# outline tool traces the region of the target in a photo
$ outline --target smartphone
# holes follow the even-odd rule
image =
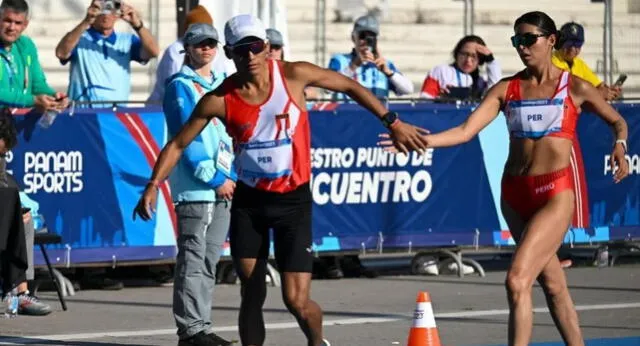
[[[366,40],[367,45],[374,56],[375,57],[377,57],[377,40],[375,36],[367,36],[365,40]]]
[[[618,78],[614,84],[614,86],[619,87],[621,87],[623,85],[627,78],[627,75],[625,74],[621,74]]]
[[[448,97],[450,98],[462,100],[470,98],[471,94],[471,88],[467,87],[449,87],[448,90],[449,90]]]

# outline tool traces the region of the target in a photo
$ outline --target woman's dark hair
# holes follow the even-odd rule
[[[514,31],[520,24],[527,24],[535,26],[544,34],[549,36],[554,34],[556,37],[556,42],[554,46],[555,49],[560,49],[565,41],[564,36],[557,28],[555,23],[553,19],[545,13],[540,11],[535,11],[531,12],[528,12],[524,14],[517,19],[514,24]]]
[[[3,108],[0,112],[0,138],[5,142],[5,146],[9,149],[12,149],[17,143],[17,132],[14,119],[9,108]]]
[[[475,98],[479,98],[483,92],[486,84],[480,77],[480,73],[479,68],[477,68],[469,74],[472,78],[471,95]],[[474,35],[467,35],[458,41],[453,51],[453,55],[454,61],[456,60],[458,55],[463,48],[466,44],[472,42],[480,44],[486,46],[485,41],[481,37]],[[486,58],[482,55],[478,55],[478,67],[484,64]],[[457,70],[458,68],[455,62],[454,63]]]

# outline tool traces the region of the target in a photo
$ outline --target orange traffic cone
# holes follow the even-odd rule
[[[435,321],[433,309],[431,304],[431,300],[428,292],[419,292],[416,301],[417,306],[414,312],[413,325],[410,331],[408,342],[408,346],[440,346],[441,344]]]

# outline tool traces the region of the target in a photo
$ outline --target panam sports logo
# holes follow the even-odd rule
[[[61,151],[59,152],[26,152],[24,159],[24,175],[23,180],[26,188],[24,193],[37,193],[41,191],[48,193],[78,193],[82,191],[84,186],[82,178],[83,176],[83,156],[81,152],[77,151],[66,152]]]
[[[628,163],[629,167],[629,175],[636,175],[640,174],[640,156],[636,154],[632,155],[627,154],[625,157]],[[604,175],[610,174],[613,172],[613,168],[610,162],[610,155],[604,155]]]

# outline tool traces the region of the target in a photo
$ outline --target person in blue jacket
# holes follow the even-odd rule
[[[232,345],[212,332],[211,309],[216,267],[222,253],[229,227],[231,202],[237,177],[233,164],[234,158],[232,140],[222,122],[214,121],[209,124],[187,149],[169,179],[178,222],[177,256],[175,270],[173,301],[173,312],[180,341],[177,345]],[[180,71],[169,78],[166,86],[163,107],[169,132],[172,137],[176,135],[189,118],[200,98],[220,85],[226,76],[211,70],[211,65],[218,51],[218,35],[213,25],[198,23],[190,26],[184,36],[185,62]]]

